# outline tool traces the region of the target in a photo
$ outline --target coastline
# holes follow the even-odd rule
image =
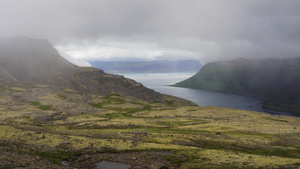
[[[285,115],[289,116],[300,117],[300,110],[295,107],[293,107],[286,105],[279,104],[268,102],[264,100],[258,99],[260,98],[252,97],[247,95],[243,95],[229,92],[225,92],[214,90],[206,89],[202,88],[192,87],[178,86],[176,84],[170,85],[169,86],[175,87],[179,87],[186,88],[203,90],[215,92],[227,94],[231,94],[239,96],[247,97],[248,98],[260,100],[263,102],[262,109],[266,110],[264,112],[269,114],[278,115]]]
[[[273,111],[279,112],[281,114],[285,115],[287,114],[291,116],[300,117],[300,113],[296,113],[300,111],[296,108],[290,107],[292,106],[278,105],[279,104],[264,101],[264,103],[262,107],[263,109]]]

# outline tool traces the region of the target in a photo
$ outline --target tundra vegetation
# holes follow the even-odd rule
[[[119,162],[129,164],[134,168],[159,168],[163,166],[170,168],[280,168],[300,168],[300,118],[285,116],[276,116],[263,113],[209,106],[205,107],[200,107],[181,99],[169,96],[164,96],[164,101],[158,101],[148,102],[131,97],[114,94],[103,96],[95,94],[89,94],[68,88],[50,87],[46,85],[28,86],[4,86],[0,88],[0,168],[14,168],[18,167],[41,168],[94,168],[94,164],[103,160]]]

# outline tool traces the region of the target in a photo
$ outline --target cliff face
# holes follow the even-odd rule
[[[99,69],[78,67],[70,63],[62,57],[58,53],[47,40],[43,40],[19,37],[15,38],[0,38],[0,84],[7,85],[41,84],[53,85],[57,86],[74,88],[81,91],[107,95],[113,93],[129,96],[151,101],[156,100],[162,100],[163,96],[156,92],[145,87],[139,83],[121,76],[112,75],[104,73],[103,71]]]
[[[300,59],[237,59],[239,60],[221,62],[211,63],[206,65],[194,76],[184,81],[178,83],[174,86],[183,87],[196,88],[241,95],[254,98],[260,99],[265,101],[268,108],[284,111],[300,112]]]

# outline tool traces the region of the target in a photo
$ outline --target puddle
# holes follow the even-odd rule
[[[96,165],[96,168],[94,169],[131,169],[131,165],[121,164],[123,163],[113,162],[103,161],[99,163],[94,164]]]

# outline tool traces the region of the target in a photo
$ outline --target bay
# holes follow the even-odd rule
[[[300,115],[284,112],[280,112],[267,110],[262,108],[264,102],[261,100],[254,99],[232,94],[228,94],[224,93],[210,91],[198,89],[194,89],[177,87],[169,86],[186,79],[194,75],[196,72],[191,73],[120,73],[118,74],[134,80],[141,83],[145,86],[163,94],[171,95],[189,100],[201,106],[214,106],[230,108],[244,110],[256,111],[261,112],[265,112],[271,114],[298,116]]]

